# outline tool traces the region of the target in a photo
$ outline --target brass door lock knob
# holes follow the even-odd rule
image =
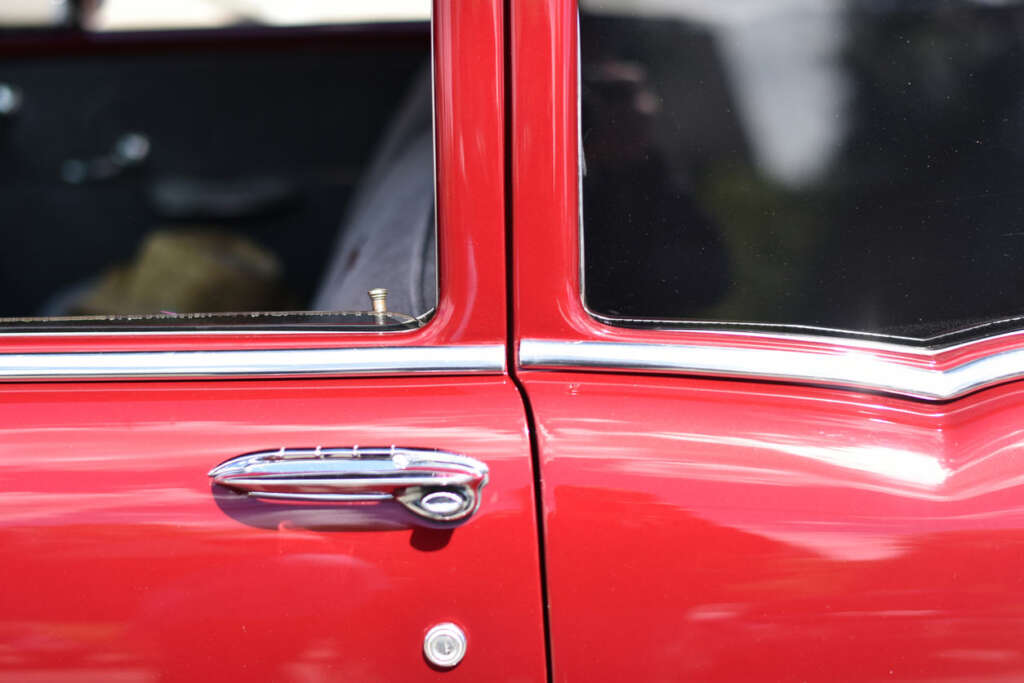
[[[371,300],[373,312],[379,314],[387,313],[387,300],[388,290],[385,288],[375,288],[368,291],[368,294]]]

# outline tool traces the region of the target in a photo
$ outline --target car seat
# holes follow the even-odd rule
[[[435,306],[437,294],[433,125],[433,104],[430,69],[424,68],[416,75],[405,99],[389,127],[352,199],[323,279],[312,304],[314,310],[329,311],[366,310],[369,305],[367,290],[382,287],[389,289],[388,309],[420,317]]]

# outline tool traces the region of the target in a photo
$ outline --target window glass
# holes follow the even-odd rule
[[[53,35],[55,50],[47,52],[43,34],[20,53],[15,39],[0,67],[0,327],[249,326],[413,327],[426,319],[436,303],[433,139],[429,24],[379,31],[373,25],[357,27],[363,35],[302,33],[287,28],[221,37],[210,31],[200,39],[150,41],[134,33],[90,43]],[[386,313],[372,313],[369,289],[388,289]],[[255,8],[263,3],[209,3],[209,7]],[[190,3],[151,3],[187,13]],[[276,3],[286,15],[304,3]],[[85,6],[105,11],[118,6],[116,1]],[[430,0],[418,0],[416,8],[429,14]]]
[[[68,23],[72,15],[70,0],[4,0],[0,5],[0,31],[20,29],[30,29],[53,28],[64,26]]]
[[[95,31],[149,30],[160,29],[210,28],[237,25],[262,25],[271,26],[370,23],[390,21],[427,21],[430,17],[430,3],[422,0],[375,0],[371,2],[357,2],[332,0],[186,0],[102,0],[86,15],[86,27]]]
[[[1024,311],[1024,38],[1024,4],[1011,0],[723,0],[581,0],[581,135],[585,301],[592,312],[629,324],[748,323],[782,330],[816,328],[928,341],[982,333],[1017,324]]]

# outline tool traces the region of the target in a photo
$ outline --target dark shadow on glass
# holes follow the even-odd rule
[[[1024,191],[1017,186],[1024,169],[1024,8],[1017,2],[898,3],[869,0],[734,7],[726,3],[664,3],[642,15],[635,6],[615,0],[582,0],[581,13],[585,299],[592,312],[628,324],[754,324],[765,330],[881,335],[907,342],[938,345],[1022,326],[1024,313]]]

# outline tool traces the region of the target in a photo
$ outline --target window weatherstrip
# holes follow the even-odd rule
[[[461,345],[457,346],[389,347],[364,347],[337,349],[212,350],[206,351],[28,353],[0,354],[0,381],[21,380],[143,379],[185,378],[198,379],[271,377],[347,376],[421,374],[502,373],[505,368],[505,353],[503,345]]]
[[[830,385],[889,393],[931,400],[953,399],[982,388],[1010,380],[1024,378],[1024,349],[1013,349],[996,353],[945,369],[914,366],[886,359],[868,351],[819,352],[710,346],[599,342],[571,342],[522,340],[519,351],[520,364],[527,369],[592,369],[649,371],[774,380]]]

